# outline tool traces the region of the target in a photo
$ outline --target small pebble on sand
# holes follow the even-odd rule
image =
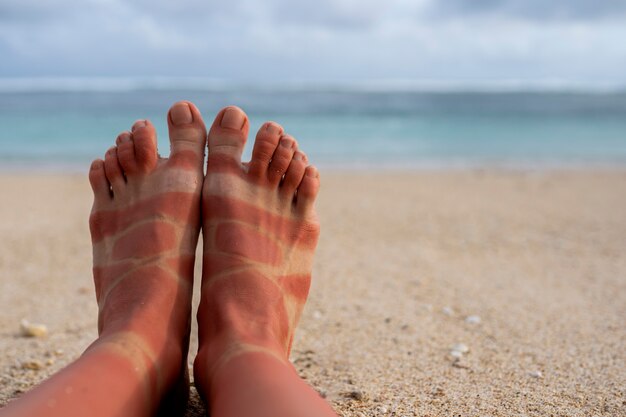
[[[21,320],[20,327],[22,336],[27,337],[44,337],[48,335],[48,330],[46,326],[42,324],[37,324],[31,323],[27,320]]]
[[[320,319],[322,318],[322,314],[319,310],[315,310],[312,314],[313,318],[316,319]]]
[[[471,315],[466,317],[465,322],[471,324],[479,324],[481,323],[481,319],[480,316],[475,315]]]
[[[29,360],[31,361],[26,361],[21,364],[22,369],[37,370],[39,370],[43,368],[43,366],[41,362],[36,360]]]
[[[454,314],[454,310],[450,307],[448,306],[446,306],[442,308],[442,313],[448,316],[452,316]]]
[[[453,350],[450,351],[450,356],[451,356],[453,360],[460,359],[463,357],[463,353],[459,351]]]
[[[458,360],[453,361],[452,366],[456,368],[465,369],[470,369],[470,365],[461,359],[456,359]]]
[[[536,370],[534,371],[529,372],[529,375],[534,378],[538,379],[543,377],[542,371]]]
[[[347,394],[347,397],[358,401],[362,401],[365,397],[364,393],[361,391],[357,390],[353,390]]]
[[[450,347],[451,352],[458,352],[462,354],[468,353],[470,349],[469,348],[468,346],[462,343],[457,343],[453,345]]]

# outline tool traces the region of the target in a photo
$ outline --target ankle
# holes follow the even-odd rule
[[[288,355],[284,347],[272,338],[265,338],[237,335],[231,333],[209,338],[201,338],[198,353],[194,362],[194,377],[196,384],[206,389],[210,387],[216,374],[225,367],[233,360],[241,356],[253,353],[261,353],[285,364],[289,364]]]
[[[337,416],[326,402],[300,378],[292,365],[264,352],[245,352],[235,357],[216,370],[212,378],[210,386],[198,386],[211,408],[211,415],[249,415],[273,417],[278,416]]]
[[[181,343],[168,342],[159,349],[152,348],[147,340],[135,332],[127,331],[118,331],[116,332],[105,332],[89,347],[85,353],[92,351],[107,351],[129,362],[137,371],[137,375],[145,381],[154,398],[158,398],[171,389],[177,382],[184,371],[183,366],[186,366],[186,356]]]

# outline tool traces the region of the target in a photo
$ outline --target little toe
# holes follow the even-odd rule
[[[291,197],[293,197],[298,186],[301,182],[304,175],[307,163],[307,159],[306,154],[298,150],[294,154],[286,173],[285,173],[283,181],[281,185],[281,191]]]
[[[170,109],[168,115],[169,136],[171,146],[170,163],[177,163],[194,168],[201,167],[204,159],[204,152],[206,140],[206,128],[200,112],[193,103],[185,101],[181,101],[174,104]]]
[[[105,174],[104,161],[100,159],[97,159],[92,162],[89,173],[89,181],[93,191],[96,202],[102,202],[110,200],[111,196],[110,185]]]
[[[132,127],[132,137],[134,145],[134,149],[135,161],[138,171],[144,173],[149,172],[156,167],[157,160],[157,142],[156,131],[153,125],[147,120],[141,120],[136,122]]]
[[[271,160],[277,147],[284,130],[279,124],[272,122],[266,122],[259,130],[256,137],[252,153],[252,157],[250,163],[249,173],[254,176],[259,177],[264,177],[268,169]]]
[[[296,209],[299,214],[305,217],[315,212],[314,211],[314,206],[315,200],[319,191],[320,183],[318,170],[313,166],[309,166],[305,168],[305,173],[297,189],[296,204]]]
[[[241,157],[247,138],[249,127],[249,122],[247,116],[240,108],[234,106],[230,106],[221,110],[216,117],[210,130],[208,136],[208,147],[209,151],[208,160],[208,169],[212,170],[222,168],[241,168]]]
[[[125,174],[134,174],[138,172],[138,167],[135,155],[135,149],[133,135],[129,132],[123,132],[116,138],[118,160]]]
[[[296,142],[294,138],[288,135],[282,135],[280,139],[279,144],[275,151],[268,168],[268,178],[271,184],[278,184],[287,170],[291,162],[293,155],[297,148]]]
[[[104,170],[109,183],[110,183],[114,195],[121,193],[125,186],[125,180],[123,172],[121,167],[118,161],[117,148],[112,146],[105,154],[104,166]]]

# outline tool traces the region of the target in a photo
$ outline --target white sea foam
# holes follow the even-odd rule
[[[208,90],[222,90],[228,88],[228,84],[218,80],[207,78],[182,78],[156,77],[144,78],[122,77],[66,77],[4,78],[0,78],[0,92],[122,92],[142,90],[177,90],[181,89]]]
[[[626,92],[626,85],[598,80],[594,83],[559,79],[526,80],[520,79],[485,80],[402,79],[358,80],[329,80],[237,81],[206,77],[0,77],[0,93],[39,92],[125,92],[143,90],[165,91],[172,90],[223,91],[308,91],[369,92],[482,92],[490,93],[503,92],[578,92],[593,93]]]

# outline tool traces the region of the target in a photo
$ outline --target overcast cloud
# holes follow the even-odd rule
[[[574,20],[613,19],[623,18],[626,13],[626,1],[620,0],[440,0],[429,3],[429,9],[442,16],[464,16],[487,15],[506,16],[520,19],[541,20]]]
[[[196,76],[245,81],[406,79],[455,81],[556,80],[597,84],[626,84],[626,1],[562,0],[320,0],[316,1],[272,0],[261,2],[254,0],[209,1],[205,0],[0,0],[0,76]]]

